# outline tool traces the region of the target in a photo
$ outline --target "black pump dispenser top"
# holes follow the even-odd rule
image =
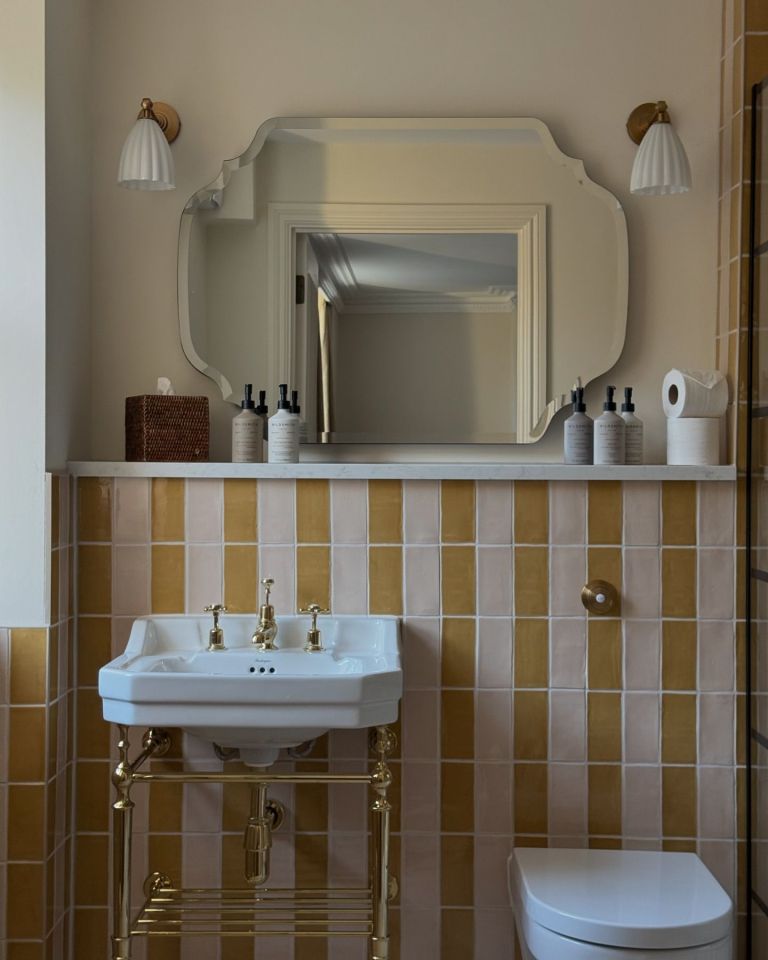
[[[606,388],[606,400],[603,406],[603,410],[609,412],[615,412],[617,408],[616,402],[614,400],[614,394],[617,387],[608,385]]]
[[[571,392],[572,396],[573,412],[576,413],[586,413],[586,405],[583,398],[584,391],[584,387],[578,387]]]
[[[635,408],[635,404],[632,401],[633,387],[624,387],[624,401],[621,407],[621,412],[634,412]]]
[[[256,413],[260,415],[266,415],[268,412],[268,408],[266,402],[266,390],[259,390],[259,402],[255,409]]]
[[[301,411],[301,408],[298,402],[298,391],[294,389],[291,393],[292,400],[291,405],[291,412],[296,415],[299,415]]]
[[[279,392],[279,398],[277,408],[279,410],[286,410],[290,411],[291,405],[287,397],[288,388],[288,384],[281,384],[278,386]]]
[[[244,398],[241,402],[241,408],[244,410],[254,410],[255,404],[252,398],[252,384],[244,384]]]

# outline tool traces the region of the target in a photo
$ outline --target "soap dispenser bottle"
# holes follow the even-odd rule
[[[263,461],[263,424],[261,418],[256,414],[254,402],[252,398],[252,384],[246,384],[244,388],[244,398],[241,402],[241,412],[232,420],[232,463],[257,463]]]
[[[594,422],[586,413],[586,406],[583,399],[584,387],[578,387],[571,391],[573,407],[573,414],[564,422],[564,463],[569,464],[589,465],[593,463],[593,440]]]
[[[606,386],[606,400],[603,406],[603,414],[594,421],[594,464],[612,465],[625,464],[625,422],[616,412],[617,406],[614,400],[615,386]]]
[[[621,416],[625,423],[625,463],[630,464],[643,464],[643,422],[634,414],[635,406],[632,400],[633,388],[627,386],[624,390],[624,402],[621,408]]]
[[[295,463],[299,461],[299,419],[291,411],[291,404],[287,397],[288,389],[287,384],[280,384],[277,411],[269,420],[268,462],[273,463]]]

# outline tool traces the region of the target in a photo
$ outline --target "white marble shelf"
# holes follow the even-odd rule
[[[642,480],[651,481],[674,480],[728,481],[736,479],[736,467],[732,465],[718,466],[695,466],[652,464],[633,466],[577,466],[558,463],[465,463],[461,462],[353,463],[304,462],[297,464],[236,464],[225,462],[189,463],[101,461],[74,461],[69,463],[70,473],[75,476],[108,477],[227,478],[282,479],[307,478],[351,479],[419,479],[522,480],[529,479],[552,480]]]

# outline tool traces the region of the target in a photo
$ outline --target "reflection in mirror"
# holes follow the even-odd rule
[[[624,343],[627,303],[627,241],[625,217],[616,198],[588,178],[581,162],[561,154],[544,123],[529,119],[284,119],[268,120],[242,156],[226,162],[218,178],[191,198],[182,215],[179,250],[180,334],[189,361],[219,384],[224,398],[236,402],[244,382],[267,391],[273,409],[279,381],[299,389],[310,442],[421,443],[503,443],[536,441],[566,401],[577,376],[585,385],[615,364]]]

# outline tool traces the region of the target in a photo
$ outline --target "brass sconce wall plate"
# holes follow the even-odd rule
[[[655,122],[669,122],[667,103],[663,101],[643,103],[636,107],[630,114],[626,124],[627,133],[633,141],[639,145],[650,127]]]
[[[138,115],[139,119],[147,116],[147,111],[157,122],[164,134],[169,144],[174,142],[179,135],[181,124],[178,112],[169,104],[159,101],[153,101],[149,98],[143,98],[142,107]]]
[[[617,609],[619,598],[619,594],[615,587],[607,581],[601,580],[592,580],[584,586],[581,593],[581,600],[583,605],[589,613],[600,616],[606,616]]]

